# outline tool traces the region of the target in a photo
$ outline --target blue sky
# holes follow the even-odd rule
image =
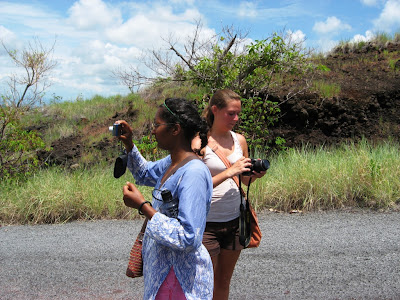
[[[142,52],[151,49],[158,49],[165,46],[163,39],[173,33],[176,40],[183,41],[194,29],[196,20],[202,20],[204,34],[211,35],[220,31],[222,26],[233,26],[249,32],[248,38],[253,41],[269,37],[273,32],[290,31],[294,37],[305,39],[305,47],[313,48],[320,52],[327,51],[340,41],[368,40],[374,33],[383,32],[392,35],[400,30],[400,0],[271,0],[267,1],[193,0],[130,1],[110,0],[81,0],[77,1],[57,0],[38,0],[28,1],[20,0],[0,1],[0,38],[9,49],[22,49],[37,36],[45,47],[49,47],[56,40],[54,56],[58,64],[51,74],[50,80],[52,84],[47,90],[46,94],[49,99],[53,94],[69,101],[81,96],[85,98],[98,94],[104,96],[128,93],[128,89],[120,84],[111,75],[111,71],[119,67],[136,65]],[[0,88],[4,89],[4,84],[9,75],[18,72],[11,63],[3,48],[0,48]]]

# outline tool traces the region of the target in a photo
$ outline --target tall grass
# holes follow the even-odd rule
[[[127,173],[119,179],[114,179],[112,166],[98,166],[88,169],[81,169],[73,171],[68,171],[57,168],[52,168],[40,171],[26,182],[10,182],[2,184],[0,192],[0,222],[8,224],[23,223],[56,223],[82,219],[86,220],[108,218],[106,219],[125,218],[131,218],[137,215],[135,211],[125,206],[122,199],[122,186],[128,181],[133,181],[132,175]],[[144,187],[139,187],[143,193],[151,201],[149,189]]]
[[[394,142],[386,142],[373,146],[365,141],[358,144],[347,144],[335,149],[323,149],[325,148],[311,149],[306,146],[300,149],[290,149],[271,158],[271,168],[263,178],[257,181],[249,188],[256,207],[269,207],[285,211],[294,209],[309,210],[330,209],[351,206],[374,208],[390,208],[400,204],[400,159],[399,144]]]
[[[256,180],[250,187],[250,197],[256,209],[271,208],[286,211],[294,209],[310,211],[332,209],[352,206],[388,209],[400,204],[400,152],[398,143],[390,141],[374,145],[362,140],[359,144],[345,144],[338,148],[328,149],[322,147],[315,149],[305,146],[300,149],[290,149],[270,157],[271,167],[263,178]],[[97,219],[132,218],[136,216],[136,211],[124,206],[122,199],[122,187],[126,181],[134,181],[128,170],[125,175],[118,179],[113,178],[113,165],[98,165],[90,169],[71,170],[67,171],[56,168],[43,170],[25,182],[2,182],[0,190],[0,222],[4,224],[27,223],[51,223],[82,219]],[[151,200],[151,188],[139,187],[147,200]],[[256,157],[266,157],[262,153]]]
[[[314,82],[313,81],[313,85],[312,90],[318,92],[319,95],[324,98],[330,98],[334,97],[339,96],[341,89],[340,85],[335,83],[328,83],[324,81],[318,80]]]

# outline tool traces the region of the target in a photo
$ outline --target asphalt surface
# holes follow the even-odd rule
[[[256,249],[247,249],[243,251],[234,273],[231,285],[230,299],[394,299],[400,299],[400,212],[387,213],[364,211],[336,211],[325,213],[288,214],[265,212],[259,214],[263,239],[260,247]],[[143,278],[132,279],[124,276],[130,249],[143,221],[115,221],[76,222],[58,225],[14,226],[0,226],[0,299],[141,299],[143,291]]]

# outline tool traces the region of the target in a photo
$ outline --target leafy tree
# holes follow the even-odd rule
[[[37,166],[38,162],[34,154],[35,150],[44,148],[44,144],[40,137],[34,132],[30,132],[22,128],[20,120],[22,115],[28,111],[34,106],[41,103],[44,96],[44,91],[50,86],[47,81],[47,77],[51,70],[56,66],[56,62],[52,58],[55,42],[49,49],[45,49],[37,38],[30,44],[23,51],[12,50],[6,47],[3,41],[1,42],[9,57],[17,67],[24,71],[17,74],[11,74],[5,84],[7,87],[1,92],[0,105],[0,177],[5,178],[15,176],[25,176],[34,170]]]
[[[153,76],[146,76],[137,69],[129,69],[119,74],[121,78],[130,78],[130,87],[148,85],[161,80],[181,82],[191,82],[198,86],[205,87],[210,95],[217,89],[228,88],[234,90],[243,97],[243,108],[239,130],[247,137],[252,148],[263,147],[273,142],[268,140],[268,127],[277,121],[280,111],[279,105],[310,86],[303,75],[312,71],[314,67],[308,61],[308,52],[303,46],[303,41],[293,41],[291,33],[283,34],[274,33],[268,38],[262,40],[248,41],[247,33],[243,33],[230,27],[225,27],[220,34],[206,38],[202,31],[202,24],[198,21],[196,28],[192,36],[181,46],[170,36],[166,41],[168,50],[150,51],[148,56],[144,60],[145,64],[152,72]],[[198,104],[202,108],[206,103],[200,100]],[[283,139],[278,139],[280,145]]]

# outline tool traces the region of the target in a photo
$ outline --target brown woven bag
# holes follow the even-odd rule
[[[126,272],[126,276],[133,278],[139,277],[143,276],[143,270],[142,249],[142,244],[144,233],[147,223],[147,219],[146,219],[143,225],[141,230],[138,235],[134,243],[130,252],[130,255],[128,265]]]

